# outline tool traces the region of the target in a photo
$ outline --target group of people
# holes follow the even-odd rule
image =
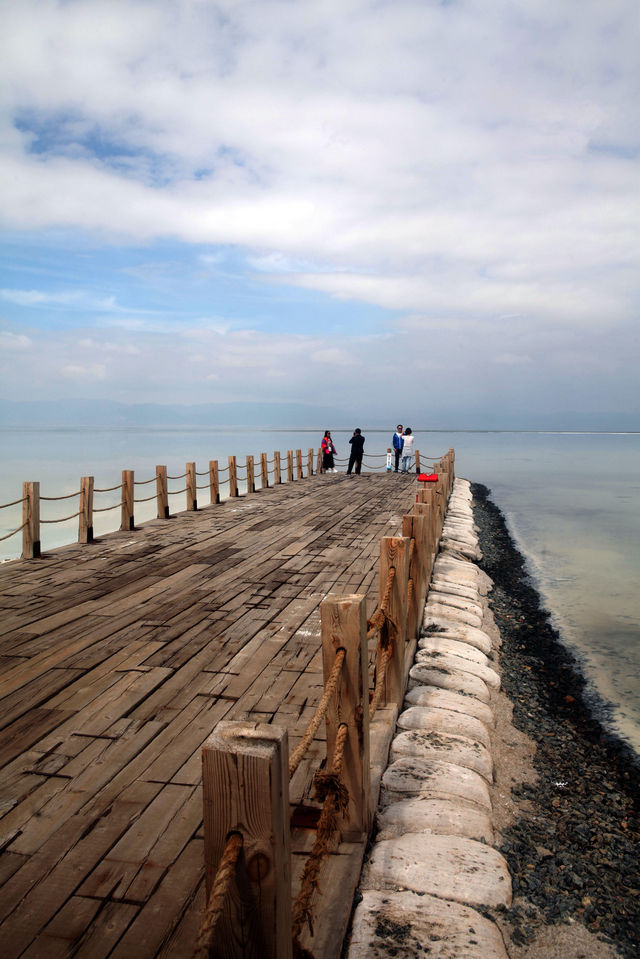
[[[410,426],[405,429],[399,424],[393,436],[393,446],[395,457],[395,472],[399,472],[399,465],[401,460],[401,472],[408,473],[410,468],[413,451],[414,438]]]
[[[393,436],[393,447],[395,455],[395,472],[399,471],[400,460],[402,461],[401,472],[408,474],[412,459],[414,438],[411,428],[405,428],[400,424]],[[361,471],[365,439],[360,428],[356,428],[349,441],[351,448],[347,471],[347,475],[352,475],[353,469],[358,476]],[[336,473],[334,457],[337,453],[330,431],[326,429],[321,443],[322,461],[322,466],[325,472]]]

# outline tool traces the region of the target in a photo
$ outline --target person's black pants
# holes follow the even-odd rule
[[[361,471],[362,459],[362,455],[351,453],[349,459],[347,474],[351,474],[352,470],[355,464],[355,473],[359,475]]]
[[[395,471],[397,472],[399,467],[399,463],[402,452],[401,450],[395,449]]]

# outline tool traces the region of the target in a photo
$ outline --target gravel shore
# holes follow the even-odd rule
[[[609,734],[589,709],[588,692],[576,661],[561,641],[527,573],[524,562],[509,533],[502,514],[489,498],[490,490],[473,483],[474,511],[483,558],[479,565],[495,583],[488,601],[501,635],[500,662],[503,689],[513,709],[512,725],[532,743],[532,772],[511,786],[511,798],[515,800],[515,817],[501,831],[500,849],[510,866],[515,898],[511,909],[487,913],[501,925],[514,959],[622,957],[629,959],[640,956],[640,928],[639,823],[640,771],[636,755]]]

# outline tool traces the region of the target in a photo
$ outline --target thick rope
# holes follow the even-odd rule
[[[186,473],[180,474],[175,476],[167,475],[167,479],[174,480],[178,480],[186,477],[187,473],[185,472]]]
[[[7,503],[1,505],[0,508],[1,509],[21,504],[25,502],[26,502],[27,497],[23,497],[23,498],[18,500]]]
[[[372,639],[388,617],[388,607],[391,595],[392,588],[395,577],[395,567],[391,566],[389,569],[384,595],[379,607],[375,612],[371,618],[367,620],[367,638]]]
[[[376,674],[376,679],[374,693],[369,708],[369,718],[372,719],[380,703],[386,675],[387,666],[390,658],[391,650],[391,646],[387,645],[381,652],[380,660],[377,665]]]
[[[330,700],[335,691],[346,654],[345,648],[339,648],[336,652],[335,660],[322,697],[300,743],[291,755],[289,761],[289,777],[292,778],[306,752],[314,738],[321,721],[325,714]]]
[[[243,845],[243,839],[241,833],[233,833],[228,839],[219,863],[215,879],[213,884],[193,955],[193,959],[208,959],[213,936],[217,924],[222,914],[225,899],[235,872],[236,865]]]
[[[55,497],[40,496],[41,501],[59,501],[71,498],[80,495],[80,489],[79,491],[72,493]]]
[[[315,890],[319,888],[319,876],[322,863],[329,851],[329,843],[337,828],[339,815],[345,815],[348,806],[349,794],[340,778],[344,759],[344,748],[348,732],[347,724],[341,724],[338,729],[332,766],[329,773],[317,773],[314,780],[317,798],[325,799],[318,823],[316,837],[302,875],[299,893],[292,910],[292,928],[294,951],[294,959],[301,959],[311,954],[300,945],[299,937],[306,922],[313,936],[313,927],[311,909],[311,901]]]
[[[109,492],[121,489],[122,483],[117,485],[109,488],[94,488],[94,493],[102,493]]]
[[[24,529],[28,524],[26,520],[21,526],[10,533],[0,537],[0,542],[1,542],[15,535]]]
[[[54,524],[64,522],[70,520],[79,516],[81,511],[75,513],[68,516],[57,519],[40,519],[41,524]]]
[[[104,512],[112,510],[117,508],[121,508],[122,504],[123,503],[119,502],[111,506],[105,507],[100,508],[94,507],[93,512],[95,513],[100,512]]]
[[[143,503],[157,498],[157,493],[155,493],[145,498],[136,498],[134,499],[134,503]]]

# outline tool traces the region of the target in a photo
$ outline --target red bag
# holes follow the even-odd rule
[[[424,474],[422,473],[418,475],[418,481],[423,482],[436,482],[438,479],[438,474]]]

